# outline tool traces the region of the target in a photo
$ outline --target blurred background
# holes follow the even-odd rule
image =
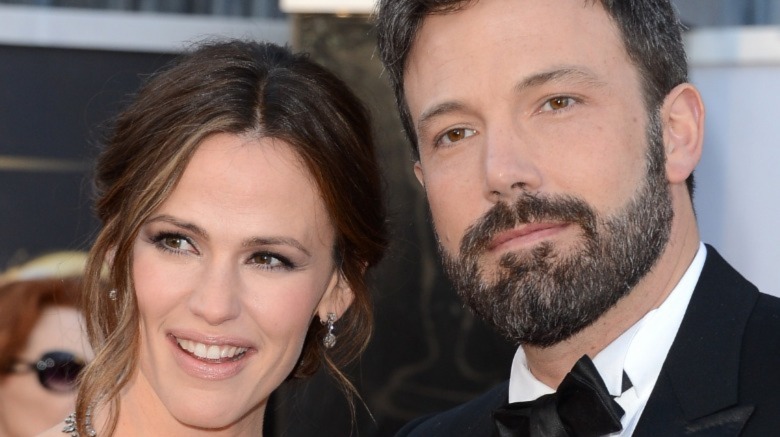
[[[507,377],[514,348],[490,332],[461,305],[441,272],[423,195],[413,176],[408,148],[375,49],[375,36],[370,17],[371,0],[36,0],[16,1],[0,0],[0,271],[48,251],[87,249],[98,225],[91,212],[91,163],[112,120],[142,80],[196,40],[224,36],[269,40],[311,53],[311,57],[340,74],[371,107],[386,181],[394,244],[374,277],[377,329],[369,350],[351,370],[367,408],[358,407],[358,421],[352,429],[345,400],[322,374],[307,383],[292,383],[276,394],[267,432],[268,436],[345,436],[388,436],[410,418],[458,404]],[[780,0],[677,0],[677,7],[689,29],[686,36],[693,82],[702,90],[708,113],[704,157],[697,171],[696,206],[703,236],[763,291],[780,295],[780,235],[778,198],[780,151]]]

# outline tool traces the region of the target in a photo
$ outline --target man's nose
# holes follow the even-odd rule
[[[536,161],[534,146],[520,128],[507,123],[506,126],[497,127],[487,132],[484,150],[484,183],[485,197],[494,202],[504,201],[509,202],[523,192],[537,192],[542,182],[542,175]]]

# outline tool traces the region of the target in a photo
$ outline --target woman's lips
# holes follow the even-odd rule
[[[210,380],[223,380],[234,376],[242,370],[251,356],[258,352],[250,346],[245,341],[200,337],[196,340],[193,335],[183,336],[178,336],[174,334],[168,334],[175,361],[186,374],[196,378]]]
[[[198,359],[207,360],[211,362],[219,362],[225,360],[232,360],[238,358],[248,350],[248,348],[228,345],[207,344],[180,338],[176,338],[178,344],[182,349],[187,351]]]
[[[494,251],[501,250],[509,246],[529,245],[558,233],[567,227],[569,223],[532,223],[507,231],[501,233],[492,239],[488,247],[488,251]]]

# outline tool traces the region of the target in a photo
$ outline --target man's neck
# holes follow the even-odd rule
[[[691,263],[698,249],[700,240],[693,213],[691,210],[685,217],[679,217],[675,220],[668,244],[652,269],[630,292],[592,324],[570,338],[550,347],[523,346],[529,369],[537,379],[550,387],[557,387],[576,361],[584,355],[595,356],[648,313],[662,304],[677,284]]]

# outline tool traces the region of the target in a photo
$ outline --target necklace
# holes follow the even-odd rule
[[[70,437],[80,437],[77,428],[77,424],[76,413],[74,412],[66,417],[65,421],[65,425],[62,430],[63,433],[70,434]],[[97,433],[92,426],[91,421],[91,411],[88,410],[86,414],[85,421],[85,426],[87,433],[87,437],[96,437]]]

